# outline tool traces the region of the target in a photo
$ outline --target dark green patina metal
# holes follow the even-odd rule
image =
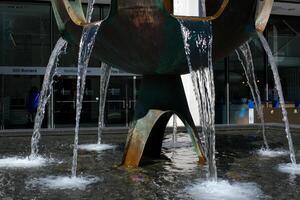
[[[130,130],[124,155],[123,164],[129,167],[137,167],[143,154],[156,157],[160,155],[163,136],[167,122],[173,113],[177,114],[184,123],[191,137],[201,161],[205,161],[204,155],[197,132],[188,107],[180,75],[189,72],[183,43],[180,25],[177,19],[170,15],[172,2],[168,0],[112,0],[109,16],[103,21],[99,29],[94,48],[94,57],[100,61],[128,72],[143,75],[142,83],[139,94],[133,122]],[[212,22],[213,38],[213,55],[214,61],[221,59],[246,41],[255,32],[255,16],[257,0],[231,0],[221,16]],[[63,37],[71,43],[79,45],[82,30],[86,22],[82,10],[80,0],[71,1],[65,0],[52,0],[53,6],[59,29]],[[209,35],[211,30],[207,21],[199,21],[195,22],[185,22],[198,31],[204,31],[204,34]],[[222,0],[208,0],[207,5],[207,14],[212,15],[217,11],[222,3]],[[204,58],[194,62],[194,66],[201,66],[201,62],[205,62]]]
[[[183,74],[188,73],[187,63],[182,41],[181,29],[177,19],[170,15],[164,6],[163,0],[112,0],[110,15],[103,21],[98,33],[94,49],[97,60],[105,62],[110,65],[131,73],[142,74]],[[214,39],[213,44],[213,56],[215,61],[220,59],[227,55],[251,36],[255,30],[255,16],[256,0],[230,0],[229,4],[222,15],[217,19],[212,22]],[[85,22],[82,18],[82,12],[78,11],[81,6],[79,0],[72,3],[72,7],[80,20],[76,24],[69,16],[63,2],[67,0],[52,0],[56,13],[62,35],[71,43],[78,44],[81,36],[83,26]],[[208,14],[216,12],[223,0],[208,0],[207,10]],[[204,22],[198,22],[200,28]]]
[[[176,114],[183,122],[187,130],[190,135],[197,153],[199,157],[199,161],[204,162],[204,154],[198,134],[189,110],[181,79],[179,75],[156,76],[148,75],[143,77],[139,92],[138,100],[136,107],[135,117],[131,125],[127,145],[126,147],[123,161],[126,166],[137,167],[143,153],[149,157],[159,157],[161,152],[162,142],[166,126],[172,114]]]

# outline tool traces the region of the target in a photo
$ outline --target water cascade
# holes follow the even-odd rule
[[[57,42],[51,55],[48,63],[44,77],[42,88],[42,89],[39,96],[39,103],[35,118],[34,127],[33,133],[31,141],[31,153],[30,157],[35,159],[38,155],[39,148],[38,147],[39,141],[41,136],[40,131],[44,117],[45,111],[45,107],[51,95],[52,91],[53,78],[57,73],[57,67],[59,59],[59,57],[61,54],[65,49],[67,45],[67,41],[66,41],[62,38],[60,38]]]
[[[243,68],[246,76],[248,85],[250,89],[252,96],[254,100],[256,109],[262,125],[262,132],[264,144],[264,148],[269,151],[269,147],[266,136],[265,131],[264,115],[262,103],[260,93],[257,85],[256,78],[254,70],[254,66],[253,61],[251,50],[248,42],[247,42],[242,45],[236,50],[236,53],[240,62],[241,62]]]
[[[217,180],[217,173],[215,157],[215,93],[213,72],[212,63],[212,39],[211,31],[208,36],[206,32],[199,31],[190,31],[187,24],[183,21],[179,21],[181,25],[182,34],[184,41],[184,45],[188,64],[196,98],[198,104],[200,124],[202,131],[201,137],[205,142],[204,146],[206,155],[208,159],[209,171],[208,175],[210,180],[215,181]],[[192,62],[190,49],[190,45],[196,45],[199,55],[198,59],[203,59],[203,55],[206,55],[207,62],[200,66],[194,66]],[[210,28],[211,30],[211,24],[209,24]]]
[[[292,164],[295,165],[296,165],[296,160],[294,148],[291,134],[290,129],[289,123],[287,115],[288,114],[286,108],[285,102],[283,94],[282,89],[280,78],[278,71],[277,65],[276,64],[275,59],[269,46],[268,43],[262,33],[258,32],[258,36],[262,44],[262,45],[266,52],[268,56],[269,63],[270,63],[273,74],[276,87],[279,97],[281,109],[282,109],[283,121],[285,125],[285,130],[288,141],[289,148],[290,152],[290,159]]]
[[[177,134],[176,136],[178,127],[177,122],[177,117],[174,113],[173,118],[173,126],[172,137],[173,149],[175,149],[177,141]]]
[[[105,144],[100,144],[102,143],[101,138],[102,134],[102,130],[104,126],[104,116],[105,106],[106,94],[110,77],[111,71],[111,67],[104,63],[102,63],[101,69],[102,69],[100,81],[100,90],[99,107],[98,128],[98,135],[97,144],[83,144],[78,146],[78,148],[83,150],[90,151],[101,151],[110,149],[115,148],[111,145]],[[86,18],[87,22],[91,22],[93,10],[93,6],[95,2],[95,0],[90,0],[88,3]]]
[[[87,69],[89,61],[93,48],[96,36],[99,28],[101,24],[101,22],[97,23],[96,23],[88,25],[84,27],[79,47],[78,67],[77,84],[76,109],[76,123],[75,130],[74,147],[73,152],[72,173],[72,177],[76,177],[77,164],[78,144],[79,127],[81,110],[82,110],[82,104],[85,87],[85,83],[86,79]]]
[[[199,16],[204,17],[206,17],[206,0],[200,0],[199,3]]]
[[[86,20],[88,23],[91,22],[93,12],[94,8],[93,8],[95,1],[96,0],[89,0],[88,3],[88,5],[86,15]]]
[[[104,116],[105,108],[106,96],[110,78],[111,72],[111,67],[104,63],[103,62],[101,68],[102,70],[100,82],[100,93],[99,104],[99,108],[98,127],[98,144],[101,144],[102,142],[102,130],[104,126]]]

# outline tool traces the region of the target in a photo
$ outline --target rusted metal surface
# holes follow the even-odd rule
[[[129,135],[124,154],[123,165],[127,167],[138,167],[139,164],[147,141],[150,135],[151,131],[155,124],[163,114],[167,113],[166,112],[158,110],[149,110],[148,114],[144,117],[140,119],[137,120],[133,128],[129,130]]]
[[[135,168],[139,166],[141,159],[143,155],[146,144],[151,134],[160,134],[156,132],[151,132],[156,123],[160,120],[163,115],[168,115],[168,120],[173,113],[173,111],[149,110],[146,116],[136,121],[133,128],[129,132],[128,140],[126,145],[122,164],[126,167],[131,168]],[[199,163],[204,164],[206,160],[203,150],[196,136],[198,134],[196,129],[194,129],[183,119],[185,121],[185,125],[188,133],[189,133],[197,154],[199,157]],[[150,143],[149,143],[150,147],[148,147],[153,149],[157,148]],[[162,126],[163,130],[166,128]]]
[[[156,158],[160,156],[163,137],[164,139],[165,129],[167,124],[171,116],[175,113],[183,122],[194,146],[197,154],[199,157],[199,162],[203,164],[206,161],[205,156],[198,133],[190,113],[180,76],[145,76],[142,80],[139,92],[138,100],[134,116],[134,122],[133,122],[129,132],[127,143],[124,154],[123,165],[127,167],[136,167],[138,166],[143,155]]]

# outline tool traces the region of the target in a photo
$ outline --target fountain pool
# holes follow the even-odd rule
[[[65,189],[59,184],[67,179],[56,180],[55,177],[70,174],[70,166],[72,162],[73,134],[69,136],[43,136],[40,145],[40,151],[41,155],[52,158],[61,162],[54,162],[38,168],[0,168],[0,199],[135,199],[220,199],[218,195],[222,195],[224,199],[232,199],[232,197],[241,197],[238,199],[287,199],[298,199],[300,188],[300,177],[293,174],[283,173],[278,170],[280,163],[289,163],[289,155],[271,158],[258,155],[256,151],[261,147],[262,135],[254,130],[253,133],[248,131],[240,134],[222,133],[217,131],[216,140],[218,176],[218,183],[206,182],[207,166],[197,165],[197,156],[193,150],[193,146],[187,134],[177,133],[176,149],[173,144],[172,134],[166,135],[163,146],[163,157],[159,160],[148,160],[144,159],[142,167],[135,169],[126,169],[119,166],[122,159],[126,138],[126,134],[103,134],[104,143],[115,145],[116,149],[97,152],[78,150],[78,177],[89,177],[88,184],[80,179],[77,183],[77,187],[68,187],[64,184]],[[13,155],[27,155],[30,150],[30,137],[2,137],[0,141],[0,152],[2,157],[9,157]],[[288,149],[287,143],[282,132],[267,132],[272,136],[269,140],[270,145],[275,148]],[[80,144],[92,144],[97,138],[96,130],[94,135],[80,135]],[[300,147],[300,136],[295,134],[295,147]],[[204,195],[202,190],[207,187],[211,188]],[[44,179],[50,180],[45,184]]]

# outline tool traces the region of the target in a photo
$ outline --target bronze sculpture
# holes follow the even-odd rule
[[[180,25],[177,19],[186,20],[198,24],[199,29],[205,26],[209,20],[212,24],[213,44],[213,61],[221,59],[238,47],[257,31],[263,31],[271,11],[273,0],[211,0],[206,2],[207,17],[204,18],[172,15],[172,0],[112,0],[109,16],[102,22],[97,36],[94,50],[97,59],[110,65],[124,70],[131,73],[142,74],[143,78],[137,104],[133,123],[130,129],[124,155],[123,164],[128,167],[137,167],[140,162],[142,155],[159,156],[166,124],[173,113],[177,114],[184,123],[191,137],[201,162],[205,162],[205,158],[197,131],[188,108],[180,76],[182,74],[188,73],[187,61],[182,40]],[[79,43],[83,27],[87,24],[81,6],[81,0],[76,0],[72,3],[67,0],[51,0],[59,29],[63,37],[70,42],[75,44]]]

